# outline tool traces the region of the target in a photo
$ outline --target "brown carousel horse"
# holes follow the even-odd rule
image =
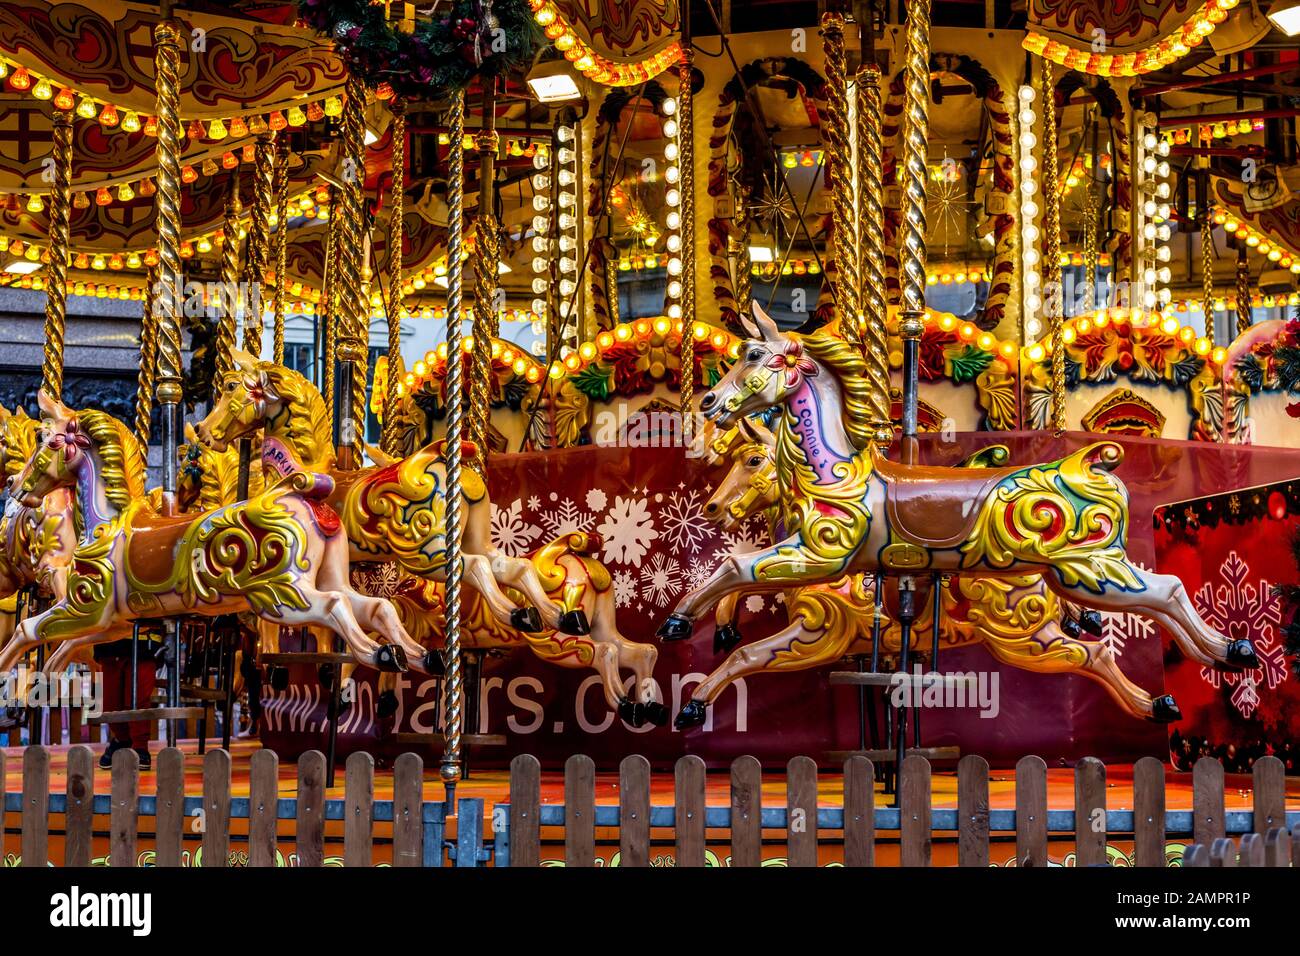
[[[66,596],[45,612],[22,621],[13,640],[0,653],[0,671],[6,670],[29,648],[43,642],[68,640],[90,645],[128,635],[134,621],[185,614],[218,615],[248,610],[278,624],[313,624],[335,630],[358,660],[385,670],[405,668],[407,654],[423,652],[404,631],[391,604],[356,593],[348,582],[347,546],[336,515],[323,502],[331,486],[328,477],[297,472],[251,499],[197,515],[164,516],[155,512],[143,490],[144,461],[135,438],[121,422],[98,410],[73,411],[42,392],[39,397],[43,419],[36,447],[23,469],[9,480],[10,493],[31,507],[56,488],[74,488],[81,538],[73,557]],[[367,627],[390,643],[380,644],[366,634]]]
[[[348,471],[336,471],[329,419],[319,391],[298,372],[235,350],[232,369],[220,384],[213,410],[195,427],[200,440],[220,452],[237,439],[262,431],[262,465],[268,477],[303,470],[330,474],[336,485],[327,502],[338,512],[348,537],[352,562],[394,562],[411,575],[443,581],[446,573],[445,511],[446,475],[441,442],[434,442],[392,465]],[[506,555],[491,544],[491,507],[484,479],[468,467],[461,472],[464,509],[462,560],[467,583],[482,596],[496,621],[522,631],[537,632],[544,627],[573,635],[584,635],[590,627],[581,609],[566,611],[551,600],[530,561]],[[502,592],[503,584],[524,594],[533,607],[520,607]]]
[[[700,400],[702,414],[724,429],[746,415],[775,406],[780,410],[775,453],[778,476],[793,517],[781,541],[748,554],[729,554],[706,583],[681,599],[658,633],[667,641],[691,637],[694,620],[729,593],[749,589],[771,590],[837,581],[846,574],[881,571],[892,574],[939,572],[1005,577],[1038,574],[1059,598],[1097,610],[1140,614],[1165,628],[1186,655],[1200,663],[1245,669],[1259,666],[1250,640],[1229,640],[1200,619],[1179,578],[1136,567],[1127,557],[1128,495],[1123,485],[1111,472],[1122,462],[1123,450],[1113,442],[1097,442],[1052,463],[994,468],[950,468],[902,464],[889,460],[871,439],[864,407],[870,388],[862,355],[842,340],[825,333],[783,333],[757,305],[733,367]]]
[[[941,592],[940,645],[948,648],[980,643],[1000,662],[1038,673],[1079,673],[1099,682],[1127,714],[1167,724],[1182,717],[1171,695],[1154,698],[1124,676],[1110,650],[1101,642],[1082,640],[1078,615],[1072,617],[1038,574],[1004,578],[961,576]],[[876,604],[873,577],[852,574],[837,581],[786,590],[785,603],[791,622],[784,630],[735,650],[696,687],[674,723],[680,730],[705,722],[708,708],[732,682],[753,674],[798,671],[826,665],[847,655],[871,653]],[[711,463],[730,458],[731,467],[703,512],[727,531],[754,515],[766,514],[773,539],[792,516],[784,512],[776,465],[776,436],[760,423],[742,418],[737,427],[709,444]],[[735,593],[719,603],[716,614],[723,644],[737,642]],[[913,624],[911,647],[916,648],[931,634],[933,602],[921,601],[923,611]],[[897,654],[902,642],[901,627],[887,615],[881,627],[881,651]],[[994,446],[971,457],[974,461],[1007,459],[1005,446]]]

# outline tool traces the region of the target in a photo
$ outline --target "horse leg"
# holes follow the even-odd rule
[[[560,630],[562,609],[550,599],[532,567],[528,566],[531,575],[526,579],[521,578],[521,590],[533,603],[533,607],[521,608],[504,595],[497,580],[498,568],[503,577],[513,571],[519,573],[519,566],[511,564],[512,560],[528,563],[525,559],[509,559],[491,544],[490,503],[485,499],[467,506],[462,545],[466,577],[471,577],[471,558],[483,564],[474,587],[489,600],[489,609],[500,622],[525,633],[535,633],[547,628]],[[502,606],[508,609],[502,614]]]
[[[654,698],[653,671],[659,652],[654,645],[627,640],[617,629],[612,588],[598,594],[591,609],[592,641],[598,645],[613,648],[612,683],[606,682],[607,698],[612,687],[616,699],[610,703],[628,723],[638,726],[648,722],[660,727],[667,722],[669,715],[663,704]],[[625,690],[620,671],[625,667],[632,670],[634,683],[630,698]],[[628,719],[623,710],[628,711],[634,719]]]
[[[520,590],[538,611],[547,627],[574,636],[586,635],[590,630],[590,624],[584,611],[580,608],[568,611],[551,599],[534,566],[528,559],[511,557],[495,550],[487,555],[495,576],[506,584]]]
[[[1134,571],[1147,587],[1147,599],[1158,598],[1157,608],[1163,608],[1168,616],[1183,627],[1188,637],[1197,643],[1215,662],[1236,670],[1249,670],[1260,666],[1253,644],[1248,638],[1233,640],[1215,631],[1200,617],[1181,580],[1175,576],[1134,568]]]
[[[342,592],[317,590],[300,584],[299,589],[307,605],[303,610],[282,608],[275,614],[266,611],[266,619],[275,623],[298,624],[315,624],[330,628],[345,642],[358,662],[374,666],[380,670],[404,670],[406,666],[405,652],[397,645],[382,645],[371,639],[361,627],[353,613],[347,597]]]
[[[745,596],[744,591],[737,591],[726,595],[719,600],[714,612],[715,622],[714,645],[714,653],[729,652],[741,643],[743,639],[736,622],[738,615],[740,599]]]
[[[544,629],[544,623],[539,611],[535,607],[520,608],[502,591],[493,574],[488,558],[481,554],[467,552],[462,555],[465,579],[483,598],[491,615],[503,625],[525,633],[536,633]]]

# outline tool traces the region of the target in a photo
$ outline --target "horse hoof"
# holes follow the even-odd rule
[[[1155,723],[1166,724],[1176,722],[1182,719],[1182,714],[1172,695],[1164,695],[1153,699],[1151,719]]]
[[[1104,623],[1103,618],[1100,612],[1094,609],[1085,609],[1080,612],[1079,624],[1083,631],[1095,637],[1102,637],[1104,629]]]
[[[1255,669],[1259,667],[1259,661],[1252,643],[1249,639],[1240,639],[1230,643],[1225,653],[1225,663],[1231,667],[1241,670]]]
[[[391,644],[386,644],[380,646],[374,653],[372,663],[375,668],[381,671],[394,672],[401,672],[406,670],[408,666],[406,655],[400,646]]]
[[[286,690],[289,684],[290,675],[287,667],[279,666],[274,666],[270,668],[269,679],[269,683],[272,689],[278,692]]]
[[[1072,639],[1079,639],[1081,632],[1080,623],[1068,614],[1062,614],[1059,624],[1062,632],[1068,637]]]
[[[558,630],[564,634],[578,636],[590,634],[590,625],[585,613],[581,608],[561,613],[558,622]]]
[[[513,610],[510,615],[511,626],[520,631],[527,633],[536,633],[543,630],[543,623],[539,612],[534,607],[524,607]]]
[[[689,639],[693,633],[693,621],[688,617],[674,612],[670,615],[656,632],[658,637],[663,641],[668,642]]]
[[[399,702],[397,696],[392,690],[386,690],[379,695],[376,701],[376,714],[378,718],[383,719],[390,718],[397,713]]]
[[[641,705],[645,721],[655,726],[663,726],[668,723],[670,716],[668,709],[662,703],[652,700]]]
[[[684,730],[693,727],[703,725],[706,719],[708,706],[705,702],[692,699],[681,709],[674,722],[674,726],[679,730]]]
[[[741,642],[742,638],[738,629],[731,623],[721,625],[715,630],[713,646],[715,654],[729,652]]]
[[[644,711],[641,705],[635,703],[626,697],[618,702],[617,712],[621,720],[633,727],[640,727],[644,725],[645,721]]]
[[[428,650],[422,658],[422,669],[428,674],[434,676],[441,677],[445,676],[445,663],[442,653],[436,650]]]
[[[335,669],[333,664],[322,664],[317,668],[318,679],[323,688],[327,690],[331,689],[334,681]]]

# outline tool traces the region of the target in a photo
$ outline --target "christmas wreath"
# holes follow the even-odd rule
[[[374,4],[365,0],[298,0],[298,16],[313,28],[335,41],[337,52],[352,72],[371,89],[388,91],[403,100],[437,100],[469,86],[475,77],[496,75],[530,65],[544,38],[525,0],[458,0],[434,5],[432,15],[420,14],[410,34],[397,29],[387,19],[384,4]]]

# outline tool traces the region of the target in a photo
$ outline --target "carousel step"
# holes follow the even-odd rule
[[[158,707],[106,712],[98,716],[89,718],[86,723],[93,725],[112,723],[157,720],[165,719],[172,720],[199,720],[204,718],[207,709],[200,707]]]
[[[187,700],[196,700],[220,702],[224,702],[226,695],[226,691],[219,688],[205,687],[194,685],[182,685],[180,689],[181,698]]]
[[[356,662],[355,658],[349,654],[335,653],[300,652],[262,654],[259,658],[260,663],[276,666],[285,666],[295,664],[312,664],[316,665],[331,664],[341,665]]]
[[[415,745],[430,745],[440,747],[445,745],[445,735],[440,733],[399,733],[395,735],[397,743]],[[463,734],[461,738],[462,744],[478,746],[504,746],[508,743],[506,736],[497,734]]]
[[[829,682],[833,685],[847,685],[885,687],[918,686],[922,689],[938,685],[946,688],[973,687],[976,680],[974,676],[966,674],[937,674],[933,672],[923,672],[918,678],[915,674],[899,676],[899,672],[876,672],[838,671],[829,673]]]
[[[896,761],[896,751],[892,749],[869,749],[863,750],[826,751],[826,760],[834,762],[842,762],[853,756],[865,756],[874,763],[892,763]],[[918,755],[932,761],[941,760],[958,760],[961,756],[960,748],[955,746],[933,747],[907,748],[905,755]]]

